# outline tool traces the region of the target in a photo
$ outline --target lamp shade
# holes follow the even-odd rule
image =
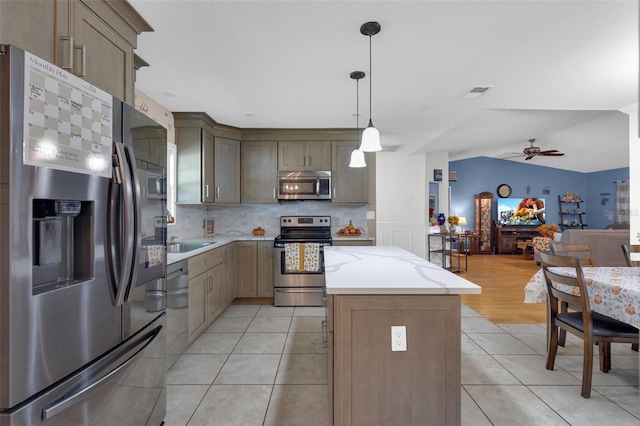
[[[352,151],[350,160],[349,167],[354,168],[359,168],[366,167],[365,157],[364,152],[359,149],[356,149]]]
[[[373,125],[370,119],[369,126],[362,132],[362,140],[361,145],[359,149],[365,152],[372,152],[381,151],[382,149],[380,142],[380,137],[379,132]]]
[[[467,223],[467,222],[465,217],[460,216],[458,222],[458,224],[463,226],[468,224]]]

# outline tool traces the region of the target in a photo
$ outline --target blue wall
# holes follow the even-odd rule
[[[604,171],[589,173],[586,178],[588,192],[588,196],[591,201],[589,204],[588,224],[590,229],[600,229],[615,222],[616,207],[615,202],[615,180],[629,180],[629,168],[621,168]]]
[[[602,229],[607,225],[614,222],[614,216],[608,216],[609,212],[615,212],[615,180],[629,179],[629,167],[591,173],[583,173],[536,165],[484,157],[449,162],[449,171],[456,171],[457,181],[451,183],[451,213],[466,217],[468,224],[465,229],[474,229],[474,195],[486,191],[494,194],[494,221],[496,217],[496,188],[504,182],[512,187],[512,197],[524,198],[529,197],[546,198],[546,223],[560,223],[559,210],[557,198],[569,191],[580,195],[582,202],[580,209],[586,213],[583,218],[589,229]],[[544,194],[542,190],[548,190],[549,194]]]

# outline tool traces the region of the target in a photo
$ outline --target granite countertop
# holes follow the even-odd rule
[[[235,241],[273,241],[277,235],[269,235],[255,236],[251,234],[235,234],[231,235],[215,235],[212,237],[197,237],[177,240],[174,242],[208,242],[213,244],[183,253],[167,253],[167,264],[171,264],[208,251],[225,245]]]
[[[326,289],[327,294],[481,294],[481,287],[459,276],[398,247],[388,246],[332,246],[324,248]]]

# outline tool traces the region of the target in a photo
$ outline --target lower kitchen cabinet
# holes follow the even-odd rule
[[[225,284],[223,287],[223,296],[222,296],[224,307],[230,305],[237,296],[236,293],[237,269],[237,243],[233,243],[225,246],[226,248],[226,270],[227,274]]]
[[[242,241],[236,242],[237,256],[237,274],[236,297],[273,297],[274,292],[273,285],[273,241]]]
[[[222,311],[222,288],[225,282],[226,268],[226,264],[222,263],[215,266],[209,270],[210,281],[207,296],[207,325],[210,325],[219,315]]]
[[[189,345],[221,314],[228,304],[223,298],[223,289],[228,288],[227,279],[226,247],[220,247],[189,258],[188,264],[189,272],[188,321]]]
[[[330,424],[420,424],[451,425],[460,424],[461,325],[460,295],[330,295],[327,304],[327,320],[324,324],[327,354]],[[406,351],[393,351],[391,326],[406,325]]]
[[[258,271],[257,276],[257,297],[274,297],[274,269],[273,271],[274,264],[273,260],[274,252],[273,241],[261,241],[257,243],[257,267]]]
[[[208,271],[192,278],[190,273],[190,277],[188,283],[188,324],[189,344],[196,340],[199,335],[206,329],[207,323],[207,294],[211,276]]]
[[[235,243],[238,256],[237,271],[237,278],[236,293],[237,297],[257,297],[257,243],[252,241],[240,241]]]

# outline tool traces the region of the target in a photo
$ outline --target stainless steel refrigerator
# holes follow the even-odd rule
[[[165,415],[166,387],[165,345],[166,197],[165,193],[166,131],[138,111],[82,80],[14,46],[0,45],[0,425],[72,424],[77,425],[161,425]]]

